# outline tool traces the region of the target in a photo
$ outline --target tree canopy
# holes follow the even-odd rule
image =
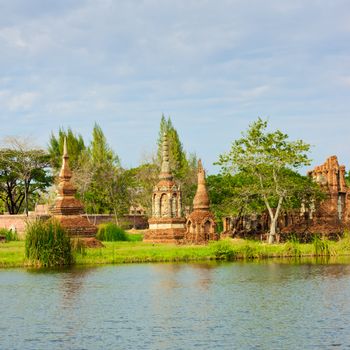
[[[28,214],[28,210],[34,207],[35,202],[41,194],[46,191],[48,187],[52,184],[53,179],[48,168],[50,164],[50,157],[44,150],[33,147],[26,139],[8,138],[5,141],[5,147],[0,149],[0,197],[3,201],[9,214],[16,214],[23,210]]]
[[[269,242],[271,243],[275,240],[277,221],[281,211],[282,207],[287,205],[296,194],[299,193],[299,197],[305,195],[305,190],[312,188],[308,179],[304,177],[298,177],[295,171],[302,167],[310,164],[310,160],[308,156],[310,145],[300,140],[290,141],[288,135],[283,133],[279,130],[272,132],[267,131],[267,122],[258,117],[258,120],[251,124],[246,133],[243,133],[241,138],[233,142],[229,152],[220,156],[217,164],[221,165],[223,174],[237,174],[238,171],[249,177],[252,181],[245,184],[244,189],[261,198],[269,214],[271,221],[269,236]]]

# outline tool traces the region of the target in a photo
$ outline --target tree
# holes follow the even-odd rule
[[[130,180],[129,186],[130,202],[134,207],[141,205],[145,210],[150,217],[152,213],[152,193],[154,186],[159,180],[159,167],[153,162],[146,162],[137,167],[127,170],[127,175]]]
[[[10,214],[14,214],[18,213],[24,204],[25,213],[28,215],[30,197],[38,196],[40,191],[45,191],[47,187],[52,184],[52,177],[48,171],[50,157],[45,151],[34,147],[25,139],[20,140],[16,138],[6,138],[5,143],[7,147],[0,149],[0,171],[1,197],[4,201]]]
[[[250,189],[254,180],[253,178],[244,173],[240,172],[233,175],[228,173],[225,174],[211,175],[207,177],[207,187],[211,205],[211,209],[220,223],[223,216],[235,216],[235,220],[233,224],[233,228],[236,229],[239,223],[241,218],[245,215],[253,213],[261,213],[264,209],[264,204],[261,199],[256,193],[252,193]]]
[[[116,223],[118,223],[118,217],[129,210],[130,198],[128,189],[130,180],[126,175],[125,171],[120,165],[119,156],[111,149],[101,128],[98,124],[95,124],[92,135],[92,140],[88,148],[81,153],[78,164],[75,170],[73,180],[76,185],[78,190],[78,194],[84,203],[87,213],[112,213],[115,215]]]
[[[70,162],[70,166],[73,171],[78,165],[79,161],[82,154],[86,149],[86,147],[83,138],[80,134],[75,134],[70,127],[66,131],[62,128],[60,128],[57,137],[52,133],[49,141],[48,152],[50,156],[51,164],[53,168],[55,173],[59,173],[58,172],[61,166],[63,151],[63,147],[64,139],[67,138],[67,145],[69,152]]]
[[[301,140],[293,141],[288,141],[288,135],[278,130],[271,132],[267,132],[267,122],[258,117],[258,120],[251,124],[246,133],[243,133],[241,138],[233,142],[229,153],[221,155],[217,164],[221,165],[223,174],[231,173],[243,172],[254,180],[249,186],[250,192],[260,197],[266,206],[271,221],[269,235],[269,243],[273,243],[276,235],[277,222],[283,206],[287,201],[298,189],[302,192],[303,188],[303,183],[296,183],[291,175],[296,170],[303,166],[309,165],[310,161],[307,154],[311,146]]]

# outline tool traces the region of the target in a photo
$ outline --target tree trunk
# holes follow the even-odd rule
[[[25,183],[25,192],[24,190],[25,194],[25,213],[27,217],[28,215],[28,186],[26,182]]]
[[[275,218],[271,219],[270,230],[268,239],[268,243],[271,244],[275,242],[276,234],[277,218],[278,217],[273,217]]]
[[[114,207],[113,211],[114,209],[115,222],[118,227],[119,225],[119,223],[116,209]]]

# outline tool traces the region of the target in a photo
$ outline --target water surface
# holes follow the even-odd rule
[[[262,263],[159,264],[140,264],[108,266],[95,268],[77,268],[61,271],[12,269],[0,270],[0,349],[233,349],[311,349],[350,348],[350,264],[287,263],[270,260]]]

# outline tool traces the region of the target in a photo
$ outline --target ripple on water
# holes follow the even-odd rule
[[[94,349],[98,348],[145,349],[282,349],[341,348],[350,347],[350,334],[348,326],[350,322],[350,264],[285,264],[273,263],[189,264],[157,264],[110,266],[95,268],[76,268],[62,272],[57,271],[39,272],[20,270],[1,270],[0,275],[0,349]]]

